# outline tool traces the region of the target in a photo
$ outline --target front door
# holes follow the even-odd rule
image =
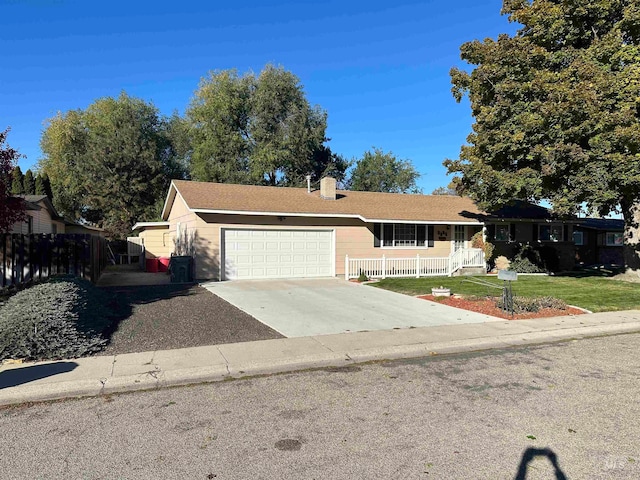
[[[454,225],[454,234],[453,251],[455,252],[465,247],[465,225]]]

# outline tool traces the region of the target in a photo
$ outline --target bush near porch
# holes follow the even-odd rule
[[[542,297],[549,296],[561,299],[571,305],[577,306],[595,312],[639,309],[640,305],[640,291],[639,284],[615,280],[604,277],[534,276],[528,276],[520,275],[512,285],[514,295],[529,297]],[[500,286],[504,283],[493,276],[480,276],[478,277],[440,277],[408,278],[388,278],[371,285],[376,287],[410,295],[421,295],[430,294],[432,287],[442,287],[450,288],[452,294],[483,296],[500,296],[500,290],[466,282],[466,278],[475,278],[485,280]]]

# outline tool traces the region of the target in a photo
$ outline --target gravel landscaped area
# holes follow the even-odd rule
[[[100,354],[118,354],[239,342],[283,338],[282,335],[203,288],[198,286],[186,285],[155,285],[151,286],[119,287],[103,288],[113,295],[112,306],[117,313],[117,317],[112,328],[108,347]]]
[[[580,315],[586,313],[586,311],[568,306],[564,309],[554,308],[543,308],[537,311],[531,311],[519,313],[515,313],[513,316],[505,312],[496,305],[497,297],[475,297],[477,296],[463,297],[454,296],[448,297],[435,297],[431,294],[417,297],[425,300],[432,301],[454,307],[485,314],[508,320],[517,320],[539,318],[545,318],[569,315]]]

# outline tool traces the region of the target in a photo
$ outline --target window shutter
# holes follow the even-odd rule
[[[509,240],[513,243],[516,239],[516,227],[515,223],[511,223],[510,226]]]
[[[487,237],[487,241],[489,242],[493,242],[495,238],[495,233],[496,229],[495,224],[488,224],[486,227]]]
[[[539,239],[538,238],[539,233],[538,232],[539,228],[538,224],[533,224],[532,227],[532,242],[538,242]]]
[[[428,227],[428,231],[427,238],[428,247],[433,247],[434,245],[434,227],[433,225],[429,225]]]
[[[381,233],[381,224],[376,222],[373,226],[374,242],[374,247],[380,247],[381,243],[380,239]]]
[[[422,225],[418,224],[416,228],[417,232],[417,246],[426,246],[427,244],[427,232],[426,225]]]
[[[564,226],[563,237],[563,241],[569,241],[569,225],[565,224]]]

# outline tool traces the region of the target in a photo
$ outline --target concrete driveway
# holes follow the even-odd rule
[[[497,318],[451,307],[369,286],[332,278],[316,279],[254,280],[202,283],[205,288],[287,337],[298,337],[349,332],[484,322],[502,320]]]

